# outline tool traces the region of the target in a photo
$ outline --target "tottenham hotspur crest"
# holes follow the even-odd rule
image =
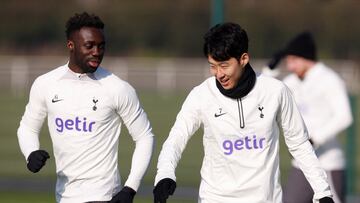
[[[98,101],[98,99],[95,99],[95,96],[92,101],[93,101],[94,105],[92,109],[95,111],[97,110],[97,106],[96,105]]]
[[[264,118],[264,116],[263,111],[264,107],[259,105],[258,108],[258,109],[260,112],[260,118]]]

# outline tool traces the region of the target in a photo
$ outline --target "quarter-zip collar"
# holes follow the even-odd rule
[[[215,77],[216,83],[216,85],[219,90],[224,96],[232,98],[237,100],[237,104],[239,116],[239,121],[240,127],[241,129],[245,128],[245,121],[243,108],[242,99],[244,97],[254,88],[256,81],[256,75],[253,69],[249,63],[245,66],[245,69],[237,84],[234,88],[227,90],[223,88],[216,78]]]

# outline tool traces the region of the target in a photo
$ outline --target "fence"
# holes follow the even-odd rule
[[[178,90],[182,91],[186,91],[202,82],[205,78],[209,76],[209,66],[205,58],[132,58],[110,57],[105,57],[102,65],[109,70],[131,84],[137,89],[142,90],[156,90],[162,92]],[[3,90],[10,90],[15,94],[22,94],[28,90],[31,84],[36,77],[66,63],[68,58],[64,56],[0,56],[1,65],[0,66],[0,88]],[[359,65],[352,61],[340,60],[324,61],[343,77],[350,92],[351,93],[357,95],[360,93],[360,69]],[[251,60],[252,67],[259,73],[267,60]],[[287,74],[285,68],[280,68],[280,78]]]

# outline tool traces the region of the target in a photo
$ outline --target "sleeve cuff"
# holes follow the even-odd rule
[[[331,191],[329,190],[319,193],[315,193],[313,199],[313,203],[319,203],[319,199],[323,198],[324,197],[331,197],[331,198],[333,197]]]
[[[166,174],[157,174],[155,178],[154,186],[156,186],[157,183],[161,180],[167,178],[169,178],[175,181],[176,183],[176,177],[174,173],[168,173]]]
[[[130,187],[131,188],[137,192],[138,189],[140,185],[141,181],[131,180],[128,179],[125,183],[124,186]]]

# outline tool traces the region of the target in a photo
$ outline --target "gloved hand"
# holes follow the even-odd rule
[[[176,188],[176,182],[173,180],[169,178],[165,178],[165,179],[160,180],[155,187],[153,191],[154,197],[154,203],[166,203],[167,198],[168,200],[169,195],[173,195],[174,192]]]
[[[324,197],[320,199],[319,202],[320,203],[334,203],[333,199],[329,197]]]
[[[283,50],[281,50],[279,51],[273,55],[272,59],[269,61],[268,66],[271,70],[275,69],[278,64],[283,57],[284,57],[285,53]]]
[[[31,172],[36,173],[45,165],[47,159],[50,158],[49,153],[44,150],[38,150],[31,152],[27,160],[28,160],[27,167]]]
[[[125,186],[126,187],[123,187],[121,191],[118,193],[111,199],[110,203],[132,203],[135,195],[136,193],[136,191],[129,187]]]

